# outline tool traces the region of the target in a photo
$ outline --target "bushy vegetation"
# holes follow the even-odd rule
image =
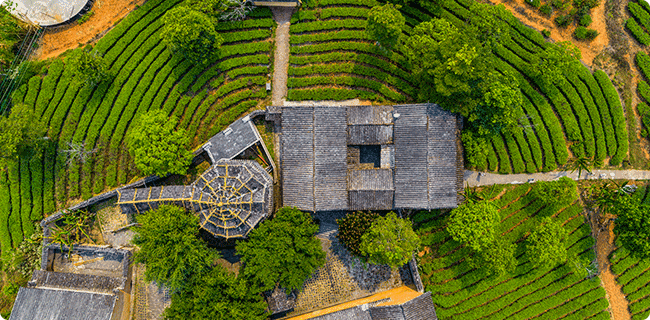
[[[426,290],[431,292],[439,319],[505,319],[528,318],[553,319],[609,319],[608,302],[599,281],[592,280],[593,274],[586,274],[574,267],[577,261],[595,261],[595,254],[592,248],[595,242],[590,233],[590,229],[582,214],[583,209],[579,202],[574,201],[559,207],[546,205],[532,194],[530,184],[515,186],[498,186],[486,197],[498,210],[499,216],[495,236],[501,243],[491,248],[500,256],[508,256],[508,247],[501,244],[512,244],[512,256],[516,259],[512,270],[501,275],[486,272],[486,265],[472,263],[476,255],[470,246],[453,239],[449,232],[449,227],[451,216],[443,212],[438,214],[423,212],[417,214],[413,219],[418,222],[416,230],[423,242],[425,254],[419,260],[419,268]],[[565,251],[570,260],[565,263],[538,264],[533,262],[534,255],[538,255],[540,251],[528,251],[530,234],[540,225],[540,217],[547,217],[563,227],[567,234]]]
[[[362,256],[362,253],[360,249],[361,238],[372,225],[375,220],[380,217],[378,213],[367,211],[356,211],[358,212],[348,213],[343,219],[337,219],[338,229],[337,237],[353,255]]]
[[[650,44],[650,5],[643,1],[634,2],[630,1],[628,5],[628,9],[632,16],[626,22],[626,27],[632,34],[635,39],[640,43],[645,46]]]
[[[314,224],[310,214],[294,208],[285,207],[277,211],[274,218],[263,222],[250,232],[247,241],[238,243],[236,248],[245,266],[243,270],[244,277],[247,279],[261,291],[272,290],[278,285],[288,291],[301,289],[304,281],[318,268],[325,264],[325,253],[321,247],[320,241],[314,236],[318,230],[318,225]]]
[[[0,7],[0,71],[3,71],[9,67],[15,55],[17,47],[22,40],[26,33],[26,25],[9,13],[9,11],[4,5]],[[1,75],[0,79],[5,79]]]

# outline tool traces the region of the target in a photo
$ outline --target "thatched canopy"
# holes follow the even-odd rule
[[[138,213],[156,208],[162,204],[174,204],[195,212],[199,215],[201,227],[215,236],[230,238],[244,237],[262,220],[270,215],[272,208],[272,178],[258,163],[248,160],[220,160],[189,186],[165,186],[124,190],[119,192],[117,204],[121,207],[123,213]]]

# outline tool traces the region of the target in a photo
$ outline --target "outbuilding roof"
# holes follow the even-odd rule
[[[19,291],[9,320],[31,320],[35,319],[44,320],[66,320],[70,319],[85,320],[110,320],[112,315],[117,296],[108,294],[50,289],[36,288],[27,288],[21,287]]]

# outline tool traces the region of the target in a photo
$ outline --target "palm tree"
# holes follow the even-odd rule
[[[575,159],[574,159],[571,164],[571,169],[572,167],[571,173],[575,172],[577,169],[578,173],[578,179],[579,179],[581,175],[583,170],[589,172],[587,173],[591,173],[592,163],[591,159],[586,157],[580,157]]]

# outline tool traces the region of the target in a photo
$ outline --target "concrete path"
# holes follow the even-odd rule
[[[287,77],[289,61],[289,53],[290,49],[289,38],[290,19],[294,8],[280,7],[271,8],[274,19],[278,25],[275,36],[274,70],[272,84],[272,104],[276,106],[280,106],[284,104],[288,90],[287,89]]]
[[[650,171],[636,170],[594,170],[590,173],[583,171],[578,179],[578,170],[572,173],[569,171],[558,171],[542,173],[524,174],[505,174],[507,175],[488,173],[482,173],[479,176],[479,172],[466,170],[464,173],[464,185],[469,187],[499,184],[516,184],[525,183],[532,179],[535,181],[548,181],[555,180],[566,175],[574,180],[579,179],[581,180],[588,179],[592,180],[601,179],[643,180],[650,180]]]

